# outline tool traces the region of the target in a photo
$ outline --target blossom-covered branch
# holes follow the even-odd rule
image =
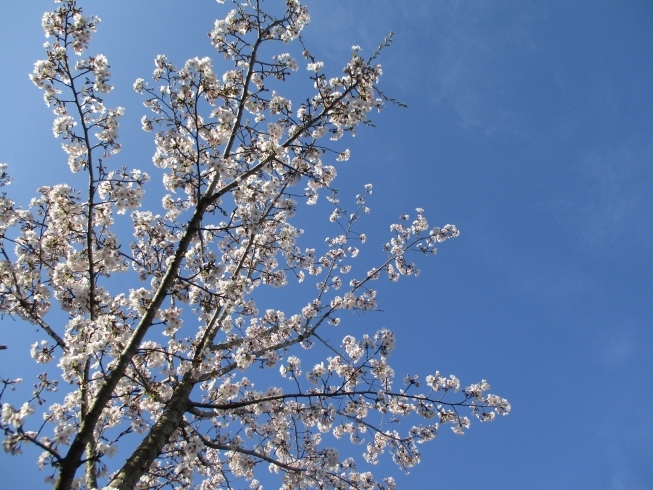
[[[343,458],[328,440],[348,435],[353,444],[364,444],[363,459],[375,465],[386,451],[402,470],[419,463],[418,444],[434,439],[440,424],[448,424],[459,435],[471,424],[462,409],[484,422],[511,411],[506,399],[489,394],[486,380],[461,389],[456,376],[427,375],[423,392],[417,374],[406,377],[398,389],[388,359],[395,347],[395,334],[387,327],[358,339],[346,334],[339,345],[328,340],[346,312],[362,313],[378,310],[374,281],[385,275],[393,282],[420,273],[409,254],[434,255],[439,244],[460,234],[456,226],[430,227],[422,209],[392,225],[377,266],[362,274],[355,264],[367,236],[361,229],[373,188],[367,183],[349,213],[336,195],[336,165],[352,155],[339,141],[362,124],[371,125],[370,114],[393,100],[377,88],[383,70],[376,60],[391,42],[390,36],[366,59],[355,45],[341,73],[327,78],[328,67],[307,50],[300,34],[311,18],[299,0],[287,0],[275,15],[264,11],[259,0],[238,1],[209,34],[211,43],[232,67],[218,76],[210,58],[193,58],[178,67],[162,54],[155,58],[151,84],[138,77],[133,86],[150,112],[141,118],[142,129],[155,135],[154,165],[162,176],[161,210],[143,210],[142,196],[152,185],[145,171],[108,165],[119,150],[118,131],[124,108],[104,105],[111,90],[109,63],[104,55],[86,55],[100,19],[85,17],[76,0],[63,0],[43,17],[46,59],[36,62],[31,78],[55,113],[53,134],[60,139],[74,180],[85,175],[84,193],[67,184],[41,186],[28,209],[21,209],[3,193],[0,197],[0,311],[40,326],[48,338],[31,345],[32,358],[47,367],[30,398],[17,408],[6,399],[18,380],[6,380],[0,393],[5,452],[19,454],[23,445],[32,444],[43,450],[38,463],[58,490],[77,488],[187,488],[200,478],[198,489],[229,488],[240,478],[259,489],[257,473],[262,463],[281,476],[281,488],[395,489],[394,480],[358,470],[354,458]],[[314,205],[323,194],[333,208],[324,225],[333,229],[322,248],[299,247],[303,231],[292,223],[302,204]],[[266,287],[286,287],[291,280],[309,286],[308,301],[299,307],[285,306],[259,312],[257,300]],[[298,70],[303,57],[312,87],[296,104],[286,95],[284,82]],[[269,384],[262,391],[254,390],[255,366],[279,369],[280,383],[293,383],[290,391]],[[303,374],[297,348],[310,349],[319,343],[332,355]],[[47,405],[44,395],[61,387],[55,377],[63,379],[67,390],[60,401]],[[109,461],[123,441],[132,449],[122,464]],[[63,325],[49,311],[55,303],[69,316]],[[37,430],[27,430],[38,411],[45,420]],[[0,187],[9,183],[6,165],[1,165]],[[402,433],[394,427],[402,419],[411,426]],[[115,293],[116,284],[129,286]]]

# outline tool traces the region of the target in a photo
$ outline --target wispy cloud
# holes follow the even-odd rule
[[[315,29],[322,45],[330,52],[346,52],[354,41],[372,50],[390,30],[396,31],[395,46],[385,54],[382,61],[388,73],[394,74],[390,83],[401,91],[437,108],[444,105],[453,108],[462,127],[481,131],[486,134],[519,132],[521,127],[519,116],[512,106],[511,93],[519,75],[511,64],[510,55],[535,49],[529,27],[535,17],[530,2],[503,4],[486,1],[467,2],[461,1],[439,1],[427,2],[412,0],[399,5],[393,1],[377,1],[371,9],[370,4],[337,2],[308,4],[316,13],[315,17],[323,28]],[[505,65],[505,69],[497,70],[499,65]]]
[[[625,240],[631,240],[633,236],[649,236],[651,232],[650,186],[653,160],[653,148],[647,141],[633,140],[625,143],[609,142],[587,150],[569,164],[577,169],[573,176],[576,180],[573,192],[553,201],[552,206],[565,215],[566,219],[577,222],[577,237],[584,246],[589,248]]]

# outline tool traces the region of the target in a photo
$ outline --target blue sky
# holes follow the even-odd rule
[[[442,246],[437,258],[420,261],[422,273],[417,279],[378,283],[381,312],[347,319],[340,332],[373,332],[383,325],[394,329],[399,340],[392,364],[398,374],[456,373],[465,384],[488,378],[495,392],[510,399],[514,413],[488,425],[475,424],[463,438],[443,430],[434,442],[423,447],[423,463],[399,481],[399,488],[653,489],[653,430],[651,377],[653,373],[653,253],[653,4],[647,1],[421,1],[321,2],[308,2],[313,20],[305,32],[306,42],[329,73],[338,74],[354,43],[370,53],[389,31],[395,31],[395,44],[383,54],[383,90],[409,105],[408,110],[390,107],[374,118],[378,128],[364,128],[348,143],[352,160],[339,166],[336,184],[344,201],[360,191],[364,183],[374,183],[370,219],[362,225],[369,238],[363,251],[373,262],[398,215],[423,207],[431,225],[457,224],[462,236]],[[112,163],[149,170],[153,147],[150,136],[140,132],[139,118],[146,112],[130,86],[137,77],[149,78],[154,56],[162,52],[179,65],[192,56],[213,56],[217,72],[227,68],[205,38],[214,20],[227,12],[212,0],[83,3],[86,12],[103,18],[91,50],[107,55],[114,75],[109,105],[126,106],[120,138],[125,148]],[[40,17],[53,3],[43,0],[4,0],[0,20],[0,61],[5,74],[0,80],[0,162],[8,163],[15,180],[7,191],[24,205],[40,185],[72,181],[65,158],[51,132],[52,116],[28,78],[35,60],[43,58]],[[25,357],[20,348],[38,338],[28,326],[4,318],[0,324],[0,341],[12,347],[1,353],[0,376],[14,372]],[[32,459],[0,455],[0,468],[15,486],[38,489],[44,475],[37,472]],[[317,239],[330,233],[324,207],[303,211],[304,219],[324,223],[309,233]]]

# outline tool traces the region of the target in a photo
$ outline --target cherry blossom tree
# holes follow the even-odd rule
[[[109,64],[104,55],[85,55],[100,19],[85,16],[75,0],[60,0],[56,9],[43,16],[46,58],[36,63],[31,78],[55,113],[53,131],[68,156],[69,171],[86,177],[82,191],[65,184],[41,187],[27,209],[20,208],[3,193],[0,200],[0,311],[33,324],[44,336],[30,351],[35,362],[46,366],[23,405],[2,404],[1,426],[6,453],[17,454],[29,443],[42,451],[37,463],[56,489],[85,488],[259,488],[262,473],[279,473],[280,488],[394,489],[395,480],[359,470],[355,458],[341,457],[334,440],[346,437],[361,447],[363,459],[373,465],[386,456],[404,470],[420,462],[419,444],[433,439],[443,424],[461,435],[474,416],[483,423],[510,412],[509,402],[489,393],[486,380],[462,388],[458,378],[434,373],[421,380],[416,375],[397,381],[388,362],[396,337],[388,328],[357,338],[347,334],[339,344],[328,341],[345,312],[366,312],[378,308],[373,282],[383,276],[393,281],[419,273],[408,254],[435,255],[437,244],[458,235],[456,226],[429,227],[422,208],[391,226],[383,262],[355,278],[351,268],[366,237],[359,229],[373,187],[368,183],[346,211],[333,186],[336,162],[349,159],[349,151],[335,151],[332,146],[392,101],[377,87],[382,71],[377,59],[392,37],[367,57],[355,46],[341,73],[328,77],[322,64],[307,50],[300,35],[310,16],[298,0],[286,0],[277,14],[266,13],[258,0],[235,3],[224,19],[216,21],[209,40],[232,68],[218,76],[209,58],[191,59],[179,68],[163,55],[157,56],[151,84],[140,77],[133,85],[150,112],[142,118],[142,129],[153,133],[156,150],[152,161],[164,178],[161,212],[142,210],[142,198],[151,178],[145,171],[109,165],[120,148],[118,130],[123,108],[104,105],[111,90]],[[322,194],[332,207],[330,233],[323,251],[297,245],[302,232],[292,220],[301,206],[314,204]],[[257,310],[257,296],[292,282],[308,284],[314,298],[298,311]],[[284,80],[306,66],[313,84],[312,92],[292,102],[284,91]],[[253,387],[261,367],[273,369],[289,389],[277,386]],[[330,351],[326,360],[301,366],[315,344]],[[0,394],[4,398],[21,380],[3,378]],[[68,323],[52,322],[55,305],[66,313]],[[6,165],[1,165],[0,186],[10,184]],[[58,391],[59,403],[45,403],[48,392]],[[123,465],[110,460],[122,444]]]

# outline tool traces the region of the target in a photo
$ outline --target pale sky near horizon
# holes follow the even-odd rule
[[[474,421],[466,436],[458,437],[445,427],[434,441],[422,447],[422,463],[408,477],[398,476],[398,488],[607,489],[653,489],[653,420],[651,416],[653,361],[653,5],[648,1],[539,1],[377,0],[366,2],[308,2],[312,19],[303,36],[328,73],[339,74],[354,44],[370,54],[384,35],[393,30],[395,42],[381,57],[383,91],[409,105],[406,110],[390,106],[372,118],[377,128],[361,128],[357,137],[344,142],[351,150],[351,161],[339,165],[335,184],[344,203],[369,183],[374,184],[369,220],[361,224],[369,239],[362,252],[373,262],[398,215],[423,207],[431,225],[457,224],[462,236],[442,245],[437,257],[417,260],[422,275],[394,283],[378,281],[380,312],[346,319],[335,335],[373,333],[383,325],[394,330],[399,340],[391,361],[399,379],[407,374],[455,373],[465,385],[486,378],[496,393],[511,400],[513,413],[486,426]],[[140,117],[147,112],[131,87],[137,77],[150,78],[155,55],[164,53],[179,66],[192,57],[212,56],[217,73],[229,68],[206,39],[215,18],[226,16],[227,8],[213,1],[81,2],[86,14],[103,18],[90,51],[108,56],[116,90],[107,97],[107,105],[127,107],[120,135],[124,148],[110,163],[151,170],[152,137],[140,131]],[[15,181],[5,190],[24,206],[42,185],[73,181],[59,142],[52,137],[52,115],[28,77],[34,62],[44,57],[41,14],[55,5],[47,0],[5,0],[0,8],[0,59],[4,75],[0,80],[0,163],[7,163]],[[0,343],[11,347],[0,353],[0,376],[19,375],[29,356],[26,347],[39,337],[31,326],[5,318],[0,321]],[[10,488],[48,488],[36,468],[34,452],[18,457],[0,454],[1,481]],[[309,242],[330,234],[326,208],[304,209],[300,210]],[[400,475],[388,459],[373,472]],[[288,97],[301,101],[300,83],[289,87]],[[293,78],[302,79],[308,75],[302,68]],[[33,382],[25,375],[24,394]]]

